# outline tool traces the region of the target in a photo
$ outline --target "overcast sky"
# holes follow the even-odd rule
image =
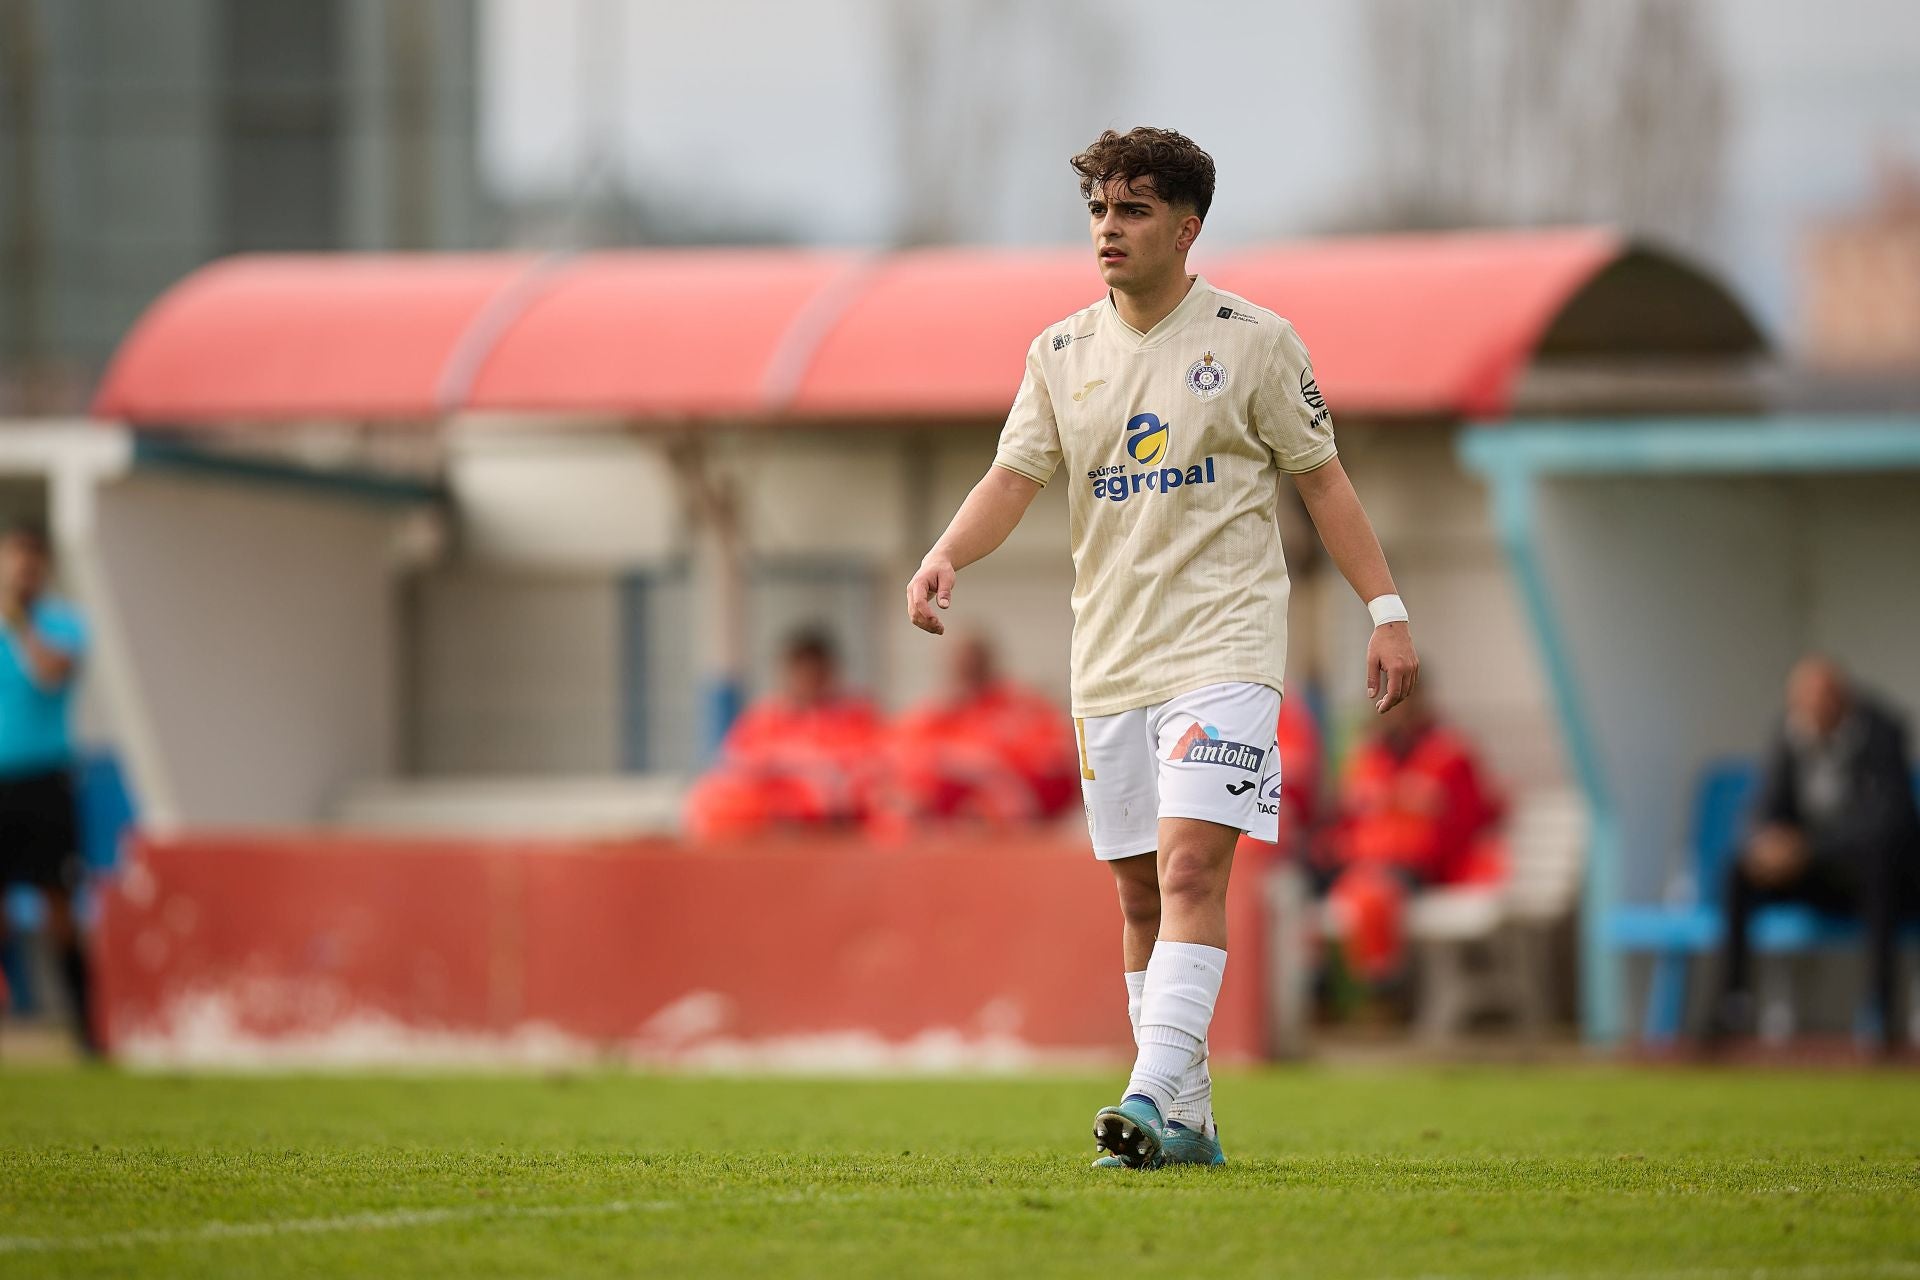
[[[631,0],[487,0],[482,56],[482,150],[489,181],[506,198],[564,198],[595,174],[678,208],[806,242],[886,242],[898,228],[904,180],[894,125],[900,106],[888,0],[707,0],[697,5]],[[946,40],[976,43],[930,92],[948,104],[966,93],[1001,110],[987,187],[954,204],[967,239],[1005,243],[1063,241],[1083,233],[1079,205],[1063,160],[1104,126],[1154,121],[1182,129],[1213,152],[1222,175],[1206,237],[1215,244],[1314,233],[1366,204],[1373,129],[1408,125],[1375,120],[1367,21],[1354,0],[1168,6],[1159,0],[1025,0],[1009,9],[991,1],[927,0]],[[1897,0],[1699,0],[1726,70],[1730,99],[1723,201],[1693,250],[1727,272],[1775,330],[1788,327],[1796,230],[1809,218],[1859,205],[1871,193],[1876,148],[1920,157],[1920,2]]]

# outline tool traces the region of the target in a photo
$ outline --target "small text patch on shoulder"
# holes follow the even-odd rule
[[[1234,320],[1251,324],[1259,324],[1257,318],[1251,314],[1239,311],[1229,305],[1223,305],[1216,312],[1217,318],[1225,320]]]

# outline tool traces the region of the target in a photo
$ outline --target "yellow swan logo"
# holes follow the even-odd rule
[[[1168,452],[1170,424],[1165,424],[1153,413],[1142,413],[1133,417],[1127,424],[1127,448],[1131,457],[1143,466],[1155,466],[1163,460]]]

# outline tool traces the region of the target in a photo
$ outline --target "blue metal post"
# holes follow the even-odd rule
[[[1526,471],[1497,463],[1486,468],[1493,483],[1493,504],[1496,529],[1513,572],[1540,649],[1575,774],[1587,798],[1591,820],[1591,849],[1586,863],[1580,926],[1580,984],[1583,1033],[1590,1042],[1614,1043],[1622,1031],[1621,978],[1616,957],[1606,943],[1604,924],[1616,903],[1620,854],[1610,793],[1541,562],[1534,519],[1533,479]]]
[[[744,703],[744,690],[740,679],[727,676],[719,676],[708,679],[702,697],[704,758],[710,761],[717,755],[728,731],[743,709]]]

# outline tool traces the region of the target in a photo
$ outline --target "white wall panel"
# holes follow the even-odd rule
[[[391,508],[226,481],[140,475],[101,487],[97,508],[97,553],[165,773],[175,820],[198,825],[305,824],[320,820],[346,785],[389,773],[394,766],[400,701]]]
[[[557,429],[532,436],[504,435],[474,429],[455,436],[449,452],[449,480],[459,512],[459,532],[464,554],[475,560],[568,570],[657,565],[683,552],[689,534],[669,462],[657,442],[615,434],[580,434]]]
[[[1548,482],[1541,486],[1539,528],[1548,574],[1619,821],[1623,862],[1618,885],[1625,900],[1657,899],[1672,872],[1681,868],[1693,793],[1703,762],[1721,754],[1758,752],[1778,711],[1780,678],[1809,635],[1802,560],[1806,538],[1798,520],[1797,481],[1636,478]]]

